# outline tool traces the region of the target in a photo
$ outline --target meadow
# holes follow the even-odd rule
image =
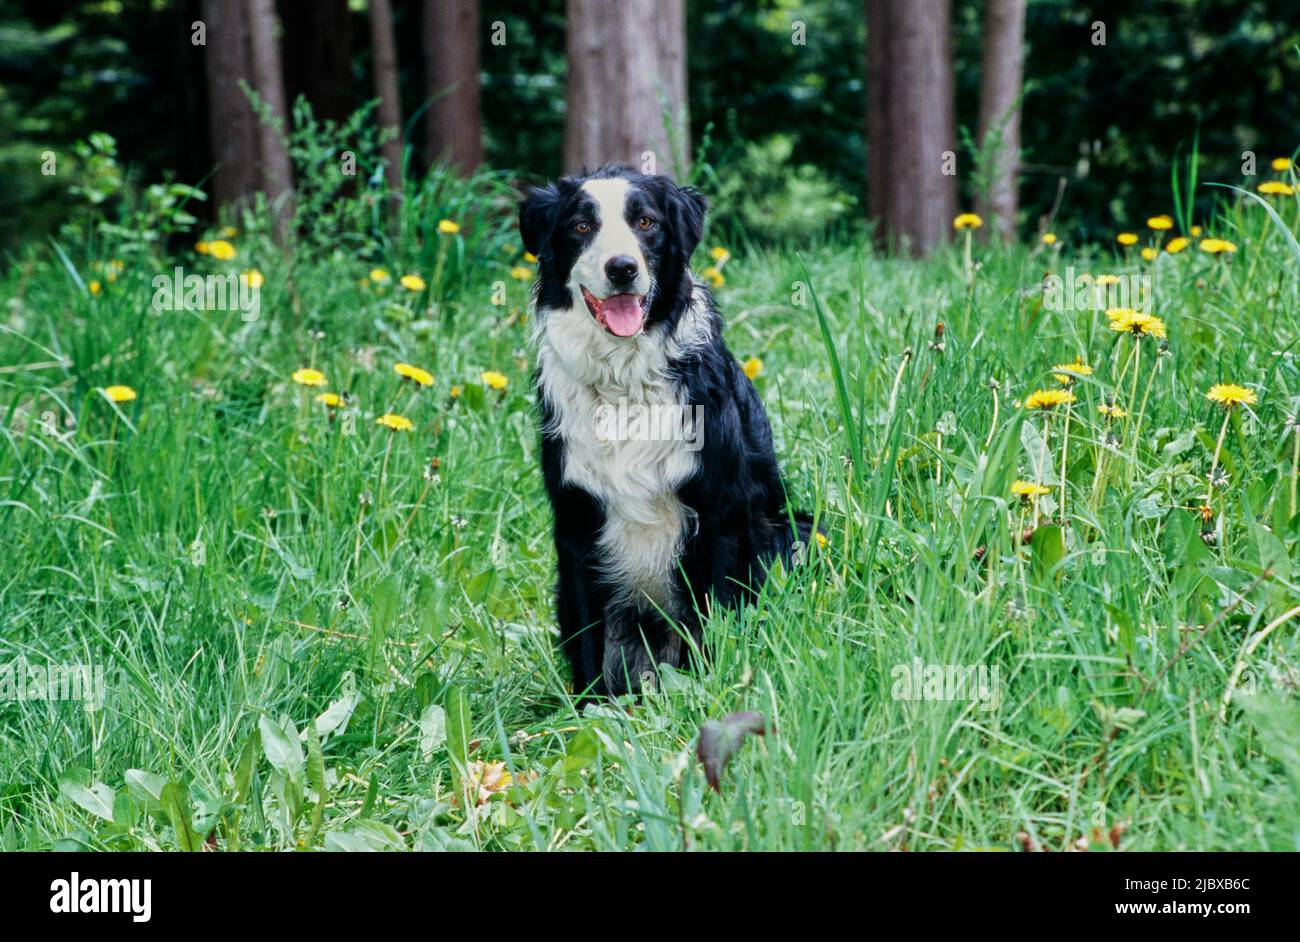
[[[391,224],[377,223],[383,198],[300,196],[304,225],[291,251],[277,245],[265,206],[206,230],[187,215],[188,189],[161,185],[112,218],[94,217],[18,257],[0,279],[0,534],[0,847],[7,849],[1069,850],[1300,849],[1300,646],[1297,623],[1300,205],[1294,193],[1257,194],[1260,180],[1295,181],[1285,168],[1218,192],[1215,211],[1194,220],[1186,204],[1149,207],[1154,227],[1084,245],[1058,220],[1056,239],[996,248],[971,227],[926,262],[884,257],[857,234],[775,249],[713,231],[695,260],[725,314],[727,340],[768,406],[793,505],[815,514],[826,535],[773,573],[752,607],[711,614],[696,670],[667,672],[643,699],[577,708],[555,640],[550,516],[538,464],[528,301],[533,270],[514,229],[515,192],[503,176],[414,180]],[[160,304],[154,278],[184,272],[232,276],[259,291],[260,312]],[[1063,306],[1043,294],[1044,274],[1150,277],[1150,311],[1110,311],[1094,281]],[[103,676],[102,702],[53,700],[21,682],[44,665],[93,665]],[[731,758],[712,789],[696,752],[703,725]]]

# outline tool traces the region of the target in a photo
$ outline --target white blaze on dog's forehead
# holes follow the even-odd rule
[[[627,180],[616,177],[584,181],[581,188],[595,200],[598,230],[594,239],[580,260],[581,266],[601,276],[593,279],[604,286],[603,265],[616,256],[630,256],[638,263],[639,271],[638,284],[644,278],[646,266],[639,240],[626,219],[626,204],[630,185]],[[596,287],[588,283],[589,288]]]

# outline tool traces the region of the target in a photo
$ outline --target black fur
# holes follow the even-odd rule
[[[647,300],[646,333],[666,338],[675,329],[694,293],[706,299],[710,328],[707,344],[669,366],[678,380],[681,404],[704,406],[704,429],[696,473],[678,488],[677,497],[696,517],[679,559],[676,588],[680,600],[675,627],[647,605],[632,614],[611,611],[611,591],[602,579],[599,535],[605,520],[600,500],[563,478],[566,443],[552,428],[552,410],[541,394],[543,472],[553,511],[558,565],[557,608],[563,648],[571,663],[575,690],[582,694],[617,694],[638,689],[637,650],[641,664],[683,666],[689,653],[682,634],[702,646],[701,619],[711,606],[737,604],[754,594],[774,558],[790,559],[795,540],[808,541],[812,524],[803,514],[790,515],[776,458],[768,418],[755,389],[721,339],[721,321],[706,289],[691,282],[689,261],[702,236],[707,200],[691,187],[679,187],[666,177],[642,175],[620,166],[607,166],[593,173],[531,190],[520,209],[520,227],[526,249],[539,257],[538,310],[584,304],[569,294],[568,275],[584,243],[573,227],[584,211],[583,181],[619,175],[630,183],[628,217],[650,212],[659,224],[640,242],[657,287]],[[624,670],[609,671],[606,648],[614,644],[624,652]]]

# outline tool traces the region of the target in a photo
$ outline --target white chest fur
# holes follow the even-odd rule
[[[667,371],[668,356],[679,351],[682,336],[694,340],[698,326],[692,309],[672,339],[648,333],[634,338],[612,338],[594,324],[586,310],[549,310],[540,317],[539,354],[541,390],[553,415],[552,428],[564,441],[563,479],[600,499],[606,518],[599,540],[609,584],[629,602],[655,604],[671,614],[679,602],[673,591],[677,559],[693,522],[693,513],[679,501],[674,491],[697,470],[698,454],[691,442],[680,435],[610,433],[609,416],[620,409],[689,407]]]

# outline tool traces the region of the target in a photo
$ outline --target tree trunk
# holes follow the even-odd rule
[[[878,61],[868,69],[870,85],[868,96],[870,141],[869,206],[880,225],[878,236],[912,254],[921,255],[948,240],[957,202],[955,167],[956,143],[950,29],[951,0],[868,0],[868,29],[878,34],[867,42],[869,54]]]
[[[204,54],[208,91],[208,105],[210,137],[216,166],[212,188],[216,207],[246,204],[259,188],[257,120],[240,83],[253,84],[246,8],[242,2],[231,3],[224,0],[203,0],[202,15],[206,30]]]
[[[613,16],[604,0],[567,0],[567,81],[564,167],[572,173],[611,161],[623,161],[644,172],[684,172],[690,145],[685,133],[687,125],[684,8],[682,0],[625,0]],[[664,109],[670,111],[670,125],[676,129],[670,137],[665,128]]]
[[[981,152],[991,161],[986,173],[987,192],[977,193],[977,210],[984,218],[991,232],[1004,240],[1014,237],[1018,195],[1021,103],[1024,51],[1025,0],[987,0],[983,40],[979,134]]]
[[[278,24],[272,0],[247,0],[254,85],[274,123],[263,120],[258,121],[259,147],[261,162],[262,185],[275,212],[281,237],[287,234],[293,215],[292,169],[284,135],[289,127],[279,47]]]
[[[426,128],[429,159],[433,162],[445,159],[462,174],[468,174],[483,162],[483,151],[480,100],[479,49],[479,0],[426,0],[423,10],[423,27],[428,96],[431,101],[427,111]]]
[[[377,112],[379,127],[391,137],[383,145],[386,177],[390,191],[400,192],[402,184],[402,165],[401,116],[397,56],[391,7],[389,0],[370,0],[369,18],[372,48],[374,88],[378,103]]]

